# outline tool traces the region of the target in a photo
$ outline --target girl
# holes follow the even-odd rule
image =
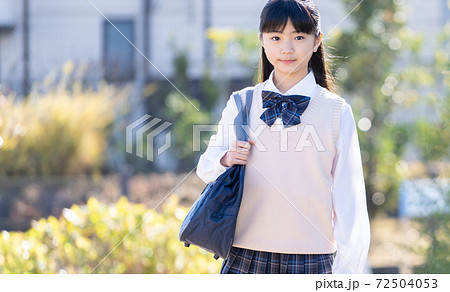
[[[262,49],[260,68],[260,83],[253,87],[244,89],[239,92],[244,97],[247,90],[254,90],[248,128],[249,142],[237,141],[233,121],[238,112],[233,97],[229,99],[220,120],[217,134],[212,137],[206,151],[200,158],[197,169],[198,176],[207,183],[213,181],[228,168],[236,163],[246,165],[243,196],[238,216],[233,246],[228,258],[224,260],[220,273],[361,273],[365,264],[370,240],[370,229],[366,204],[365,187],[357,132],[351,107],[346,101],[332,92],[333,85],[325,63],[318,9],[311,0],[271,0],[265,6],[260,17],[260,38]]]

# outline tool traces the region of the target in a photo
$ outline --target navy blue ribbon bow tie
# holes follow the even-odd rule
[[[311,98],[307,96],[297,95],[282,95],[278,93],[264,90],[262,93],[263,104],[263,108],[267,108],[260,117],[269,127],[272,126],[276,119],[281,115],[283,124],[285,128],[294,125],[300,124],[301,122],[300,117],[306,109],[309,103]]]

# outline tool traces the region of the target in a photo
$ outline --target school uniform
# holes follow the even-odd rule
[[[367,211],[364,180],[357,131],[351,107],[345,100],[317,84],[312,70],[307,76],[282,95],[297,95],[310,97],[309,103],[300,117],[301,123],[290,126],[285,124],[280,116],[270,127],[262,117],[265,111],[262,93],[268,91],[281,94],[273,82],[273,71],[268,80],[253,87],[244,89],[239,92],[243,97],[248,89],[254,90],[249,120],[249,138],[255,140],[248,157],[245,174],[243,196],[238,216],[233,246],[229,256],[223,263],[220,273],[361,273],[366,260],[370,241],[370,228]],[[236,140],[235,129],[231,126],[238,112],[232,95],[228,101],[218,125],[218,132],[211,137],[207,150],[200,158],[197,168],[197,175],[207,183],[213,181],[228,168],[220,164],[220,160],[228,150],[230,143]]]

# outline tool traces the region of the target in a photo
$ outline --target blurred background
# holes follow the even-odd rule
[[[260,54],[258,35],[259,15],[267,0],[236,1],[202,0],[65,0],[0,0],[0,273],[218,273],[222,261],[195,247],[186,248],[178,239],[178,232],[184,216],[205,185],[195,174],[195,167],[207,144],[202,142],[199,149],[193,148],[193,125],[217,123],[226,102],[233,91],[256,84]],[[340,93],[352,107],[359,132],[371,226],[372,239],[366,273],[450,273],[450,188],[449,184],[450,116],[450,0],[389,0],[367,1],[341,0],[314,0],[321,13],[326,47]],[[140,117],[149,114],[154,125],[170,122],[170,126],[156,136],[151,146],[141,136],[152,131]],[[126,130],[133,123],[132,133],[132,150],[127,149]],[[153,158],[137,154],[139,145],[155,153]],[[213,132],[201,133],[202,139],[207,141]],[[167,142],[170,137],[170,148],[157,154]]]

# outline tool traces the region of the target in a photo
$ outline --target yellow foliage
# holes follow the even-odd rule
[[[208,39],[212,40],[216,45],[216,52],[220,57],[224,57],[226,52],[227,46],[227,44],[231,41],[236,37],[236,33],[233,29],[225,28],[219,29],[221,28],[209,28],[206,33]]]
[[[163,207],[164,213],[149,210],[140,204],[132,204],[125,197],[121,197],[116,204],[107,205],[93,198],[88,199],[87,205],[81,206],[74,205],[69,209],[65,209],[62,216],[58,219],[52,216],[32,222],[32,228],[26,232],[9,232],[3,231],[0,235],[0,273],[158,273],[218,273],[223,260],[215,260],[212,255],[197,247],[193,246],[186,248],[183,243],[178,240],[178,232],[187,209],[177,204],[179,200],[176,195],[171,195]]]
[[[34,93],[23,100],[15,100],[13,96],[0,96],[0,166],[0,176],[18,175],[76,175],[88,172],[98,171],[102,165],[107,147],[110,127],[116,117],[115,109],[118,102],[125,96],[108,86],[103,86],[97,91],[75,89],[71,91],[66,88],[57,87],[44,94]],[[67,74],[73,70],[69,62],[64,68]]]

